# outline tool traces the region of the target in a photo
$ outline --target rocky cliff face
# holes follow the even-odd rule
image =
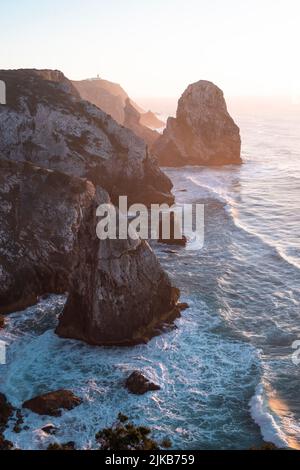
[[[135,134],[146,142],[149,147],[152,147],[159,137],[159,133],[155,131],[148,128],[141,123],[141,117],[140,113],[136,110],[129,99],[127,99],[126,104],[124,110],[124,126],[132,130]]]
[[[72,257],[79,227],[86,212],[91,206],[95,193],[95,188],[91,183],[83,180],[69,177],[61,173],[39,168],[25,162],[14,162],[0,159],[0,294],[0,312],[4,313],[21,309],[36,302],[38,296],[46,292],[52,292],[63,293],[69,289],[69,281],[72,270]]]
[[[116,201],[119,195],[128,195],[129,202],[142,202],[148,204],[152,202],[172,202],[171,189],[172,185],[169,179],[160,171],[156,162],[148,153],[145,143],[132,132],[116,123],[110,116],[95,106],[81,99],[73,85],[61,72],[55,71],[18,70],[16,71],[0,71],[0,80],[5,81],[7,92],[7,106],[0,106],[0,155],[10,160],[31,162],[39,166],[60,171],[78,177],[85,177],[108,191],[113,201]]]
[[[176,306],[178,295],[146,242],[140,241],[99,240],[96,235],[96,208],[101,203],[110,201],[108,195],[100,186],[96,189],[91,182],[55,171],[40,168],[26,162],[16,162],[0,159],[0,314],[22,309],[35,302],[38,296],[44,293],[69,291],[69,296],[57,330],[59,335],[83,340],[93,344],[130,344],[146,340],[154,334],[162,321],[172,319],[180,313]]]
[[[241,141],[238,127],[228,113],[226,103],[222,91],[211,82],[200,81],[189,86],[182,95],[178,103],[176,118],[169,118],[163,134],[153,146],[153,152],[158,158],[160,164],[164,166],[205,165],[217,165],[241,163],[240,151],[241,147]]]
[[[75,88],[76,88],[82,99],[90,102],[111,116],[121,125],[124,123],[124,109],[126,100],[128,96],[124,89],[118,84],[98,78],[98,79],[75,81],[72,82]]]
[[[110,115],[120,124],[134,131],[137,135],[145,140],[146,144],[151,145],[160,135],[150,130],[165,126],[163,122],[159,120],[153,112],[149,111],[145,113],[133,100],[131,100],[125,91],[120,85],[99,78],[79,81],[73,81],[72,83],[80,95],[82,99],[89,101]],[[131,114],[128,108],[128,101],[134,112],[134,125],[131,121]]]

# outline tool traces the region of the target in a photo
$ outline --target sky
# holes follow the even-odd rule
[[[83,0],[0,0],[0,67],[5,69],[12,68],[50,68],[62,70],[69,79],[81,79],[96,76],[120,83],[133,98],[146,97],[169,97],[180,96],[188,84],[203,79],[212,81],[222,88],[227,96],[284,96],[297,101],[300,97],[300,63],[299,56],[300,34],[300,0],[294,0]]]

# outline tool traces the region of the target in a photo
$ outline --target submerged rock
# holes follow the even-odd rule
[[[26,401],[23,404],[23,408],[28,409],[37,414],[42,415],[57,416],[61,416],[63,410],[71,410],[78,406],[82,403],[82,399],[76,396],[73,392],[66,390],[59,390],[47,393]]]
[[[242,162],[240,155],[241,143],[239,129],[229,114],[222,91],[212,83],[207,81],[199,81],[189,86],[179,100],[176,117],[169,117],[163,135],[157,140],[152,149],[162,166],[209,165],[237,164]]]
[[[125,386],[129,391],[130,392],[134,394],[140,394],[138,395],[144,394],[149,391],[155,391],[160,390],[160,386],[150,381],[139,371],[134,371],[126,380],[125,382]]]
[[[171,193],[172,184],[168,177],[161,172],[155,159],[147,153],[146,144],[130,130],[120,125],[105,112],[88,102],[82,100],[72,83],[60,71],[44,70],[12,70],[8,71],[0,71],[0,79],[6,83],[7,105],[0,107],[0,158],[18,161],[27,161],[44,168],[56,170],[74,176],[87,178],[95,185],[107,190],[113,202],[117,202],[119,195],[127,195],[130,203],[137,202],[145,204],[167,202],[171,203],[175,200]]]

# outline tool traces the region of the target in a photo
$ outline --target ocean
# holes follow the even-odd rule
[[[58,338],[54,333],[57,318],[65,302],[64,296],[50,296],[43,299],[37,305],[7,317],[7,329],[0,331],[0,340],[7,342],[7,365],[0,365],[0,389],[16,407],[35,395],[62,388],[71,389],[85,400],[83,404],[57,418],[37,416],[28,411],[24,412],[26,428],[16,435],[12,423],[4,435],[21,449],[44,449],[52,442],[75,441],[78,448],[86,449],[95,447],[95,432],[112,424],[120,410],[135,422],[150,426],[156,438],[170,437],[174,449],[245,449],[262,444],[264,439],[281,447],[300,448],[300,366],[293,359],[293,342],[300,338],[300,119],[295,116],[253,116],[244,114],[235,118],[241,128],[243,165],[219,168],[189,167],[165,170],[173,182],[177,204],[192,202],[203,203],[205,208],[205,234],[204,247],[196,252],[173,246],[170,252],[164,244],[155,248],[162,264],[182,293],[182,300],[190,306],[176,322],[176,328],[169,328],[146,344],[128,348],[110,348],[92,347],[80,342]],[[149,378],[161,385],[161,390],[141,396],[130,395],[123,387],[124,380],[133,369],[142,369]],[[50,422],[59,428],[55,437],[46,435],[41,428]]]

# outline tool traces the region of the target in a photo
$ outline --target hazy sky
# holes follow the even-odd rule
[[[0,68],[13,68],[28,67],[61,69],[69,78],[80,79],[94,76],[99,73],[101,77],[118,82],[134,97],[159,96],[179,96],[189,83],[202,79],[211,80],[220,86],[228,96],[271,95],[300,96],[300,62],[299,57],[300,35],[300,0],[116,0],[0,0]]]

